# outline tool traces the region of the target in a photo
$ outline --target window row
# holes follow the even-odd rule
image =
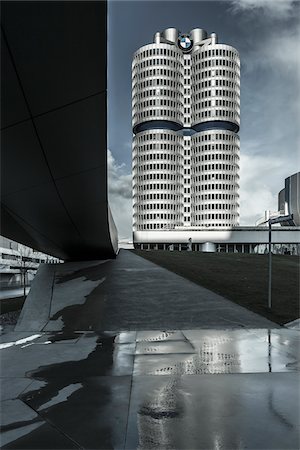
[[[173,211],[171,210],[175,211],[179,210],[180,206],[179,204],[173,203],[144,203],[146,204],[138,205],[135,208],[136,212],[138,212],[148,210],[162,210],[166,211],[168,210]]]
[[[208,108],[217,106],[221,106],[229,108],[234,108],[237,106],[237,102],[236,101],[232,101],[220,99],[215,99],[213,100],[208,100],[200,102],[195,105],[193,105],[195,110],[202,108]],[[215,104],[212,103],[214,102]]]
[[[236,165],[222,164],[207,164],[201,165],[202,164],[194,166],[193,167],[193,173],[197,173],[209,170],[217,170],[230,171],[235,172],[237,168],[237,166]]]
[[[163,173],[149,173],[151,174],[138,175],[134,178],[139,182],[149,180],[165,180],[174,181],[178,181],[182,178],[177,174]]]
[[[148,153],[140,156],[135,156],[132,161],[137,165],[146,161],[157,160],[163,160],[172,161],[180,163],[182,163],[182,157],[178,156],[175,154],[173,154],[161,153],[159,154]]]
[[[240,98],[234,90],[224,90],[216,89],[214,93],[213,94],[212,90],[208,90],[202,91],[192,95],[192,101],[194,101],[205,98],[210,97],[220,96],[225,97],[236,98],[234,97]]]
[[[160,96],[158,95],[165,96],[174,97],[176,92],[176,95],[181,94],[181,92],[167,89],[162,89],[156,88],[158,89],[150,89],[141,91],[133,96],[136,97],[138,99],[140,99],[152,96]]]
[[[233,200],[237,198],[238,197],[234,194],[222,193],[211,193],[207,194],[203,194],[194,197],[194,200],[203,200],[201,201],[210,200]]]
[[[195,54],[195,56],[194,56],[196,60],[199,59],[209,58],[211,57],[220,56],[232,58],[238,58],[238,52],[233,50],[226,49],[220,48],[216,48],[218,49],[203,50],[202,48],[200,52]]]
[[[210,60],[206,60],[195,63],[192,67],[192,70],[195,72],[205,68],[220,66],[235,68],[239,68],[239,66],[234,60],[226,59],[208,59]]]
[[[224,190],[231,191],[236,191],[236,184],[215,183],[214,183],[210,184],[193,185],[193,190],[194,192],[198,192],[210,190],[219,190],[226,191]]]
[[[205,204],[197,205],[193,206],[193,211],[213,210],[219,210],[217,209],[224,210],[235,210],[237,207],[237,205],[229,204],[224,204],[220,203],[216,204],[212,203],[213,204]]]
[[[216,140],[225,140],[235,142],[237,142],[239,138],[238,137],[235,133],[229,133],[231,132],[227,133],[207,133],[199,134],[192,136],[192,141],[196,143],[207,141]]]
[[[153,110],[151,109],[147,109],[149,110],[144,110],[141,112],[140,112],[133,114],[133,119],[134,119],[141,116],[142,117],[158,117],[162,116],[167,117],[173,117],[174,119],[181,115],[183,116],[183,112],[182,114],[178,109],[177,111],[173,110],[157,109]]]
[[[180,72],[174,70],[161,68],[156,68],[158,69],[147,69],[136,74],[132,77],[133,80],[137,79],[141,79],[156,76],[176,77],[180,76]]]
[[[158,139],[178,142],[182,143],[182,137],[174,133],[163,133],[158,131],[154,133],[149,132],[151,133],[140,134],[136,136],[135,137],[135,142],[142,143],[147,141],[151,141],[155,139],[160,140]]]
[[[139,61],[135,63],[134,68],[138,68],[139,69],[153,66],[154,65],[163,65],[161,66],[167,65],[171,67],[177,68],[181,65],[178,61],[177,59],[171,58],[154,58],[150,59],[146,59]]]
[[[148,214],[140,214],[138,218],[141,220],[152,220],[156,219],[173,220],[179,220],[181,219],[181,215],[177,214],[167,213],[156,214],[150,213],[146,213]]]
[[[176,48],[174,46],[174,50],[170,48],[161,48],[157,47],[150,49],[144,50],[136,54],[135,58],[141,59],[146,57],[159,56],[165,56],[178,57],[182,58],[182,56]]]
[[[215,117],[213,116],[221,117],[225,117],[231,119],[238,120],[239,116],[238,112],[237,111],[218,109],[214,108],[211,110],[199,110],[199,112],[195,112],[194,115],[194,121],[199,119],[198,118],[202,118]]]
[[[150,200],[167,200],[180,201],[182,197],[182,196],[177,194],[163,193],[146,193],[148,194],[137,195],[136,198],[137,201]]]
[[[137,186],[137,191],[138,193],[143,191],[152,190],[164,190],[173,191],[179,193],[180,193],[181,189],[181,185],[177,185],[166,183],[147,183],[149,184],[144,184]]]
[[[234,154],[230,154],[218,153],[217,154],[213,153],[211,154],[207,154],[199,156],[192,156],[192,165],[194,165],[200,162],[206,161],[221,160],[231,161],[234,162],[239,159],[238,155]]]
[[[214,174],[207,174],[196,176],[198,175],[194,176],[192,174],[192,181],[195,183],[203,181],[216,180],[229,180],[235,181],[238,176],[236,173],[235,175],[229,174],[220,173],[216,173]]]
[[[137,166],[138,169],[141,170],[147,171],[150,170],[163,170],[176,171],[183,166],[179,167],[175,164],[169,164],[165,163],[165,164],[154,163],[152,164],[146,164]]]
[[[142,224],[137,226],[137,229],[140,230],[156,230],[160,229],[171,230],[175,228],[175,225],[176,224],[172,223],[150,223],[145,224]],[[176,225],[179,226],[182,224],[179,221]]]
[[[202,214],[193,216],[192,219],[197,220],[201,220],[199,221],[206,220],[216,219],[227,220],[233,220],[233,216],[232,218],[233,213],[229,214],[224,214],[216,213],[218,214],[211,213],[213,214]]]
[[[136,80],[133,80],[133,90],[141,91],[146,88],[154,86],[160,87],[163,86],[167,86],[183,92],[183,85],[182,83],[175,80],[164,78],[154,78],[152,79],[150,78],[146,80],[139,80],[135,82],[134,81]]]
[[[196,80],[200,80],[204,78],[208,78],[216,76],[221,76],[230,78],[235,80],[239,78],[239,76],[238,72],[231,70],[221,69],[218,69],[214,70],[207,70],[199,72],[194,74],[193,79]]]
[[[139,150],[137,151],[140,153],[151,151],[155,151],[160,150],[160,151],[164,150],[168,150],[170,154],[170,156],[173,155],[174,157],[174,152],[182,152],[182,147],[180,144],[164,143],[158,143],[153,142],[155,143],[142,143],[137,147],[134,148]],[[168,156],[168,154],[167,153],[163,153],[159,154],[159,153],[156,155],[164,155]],[[156,154],[154,153],[149,153],[154,156]]]
[[[178,109],[182,108],[182,104],[177,101],[172,100],[163,98],[157,99],[150,99],[152,98],[142,101],[135,105],[135,108],[139,110],[145,108],[155,106],[166,106]]]

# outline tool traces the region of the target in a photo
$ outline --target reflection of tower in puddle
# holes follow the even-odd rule
[[[239,353],[236,347],[236,341],[225,334],[205,340],[201,345],[200,345],[196,354],[191,358],[193,359],[187,361],[187,368],[186,366],[187,373],[201,374],[212,373],[230,373],[239,371],[240,362]]]
[[[138,412],[139,449],[164,448],[164,449],[177,448],[181,437],[186,444],[190,438],[191,449],[194,444],[194,436],[186,436],[185,431],[190,422],[186,425],[186,421],[193,421],[196,429],[199,425],[199,406],[197,402],[192,400],[193,396],[188,387],[188,377],[181,379],[181,375],[195,375],[239,372],[241,363],[238,340],[229,333],[217,331],[215,335],[207,335],[192,342],[195,354],[174,355],[177,360],[154,371],[156,375],[172,375],[172,379],[167,382],[161,381],[162,387],[155,390],[152,397],[147,399]],[[229,391],[220,396],[214,397],[214,401],[206,403],[206,408],[202,423],[210,427],[210,417],[217,421],[216,430],[220,430],[215,436],[217,441],[210,443],[217,448],[223,448],[224,438],[228,449],[233,442],[233,448],[241,448],[241,443],[238,429],[227,436],[223,419],[219,414],[228,404],[233,411],[237,406]],[[206,379],[199,376],[199,383]]]
[[[206,337],[200,342],[194,342],[195,354],[181,355],[175,363],[160,368],[155,371],[156,375],[168,374],[177,375],[191,375],[204,374],[240,372],[241,361],[240,358],[240,353],[238,350],[238,341],[227,335],[218,332],[218,336],[210,337]]]
[[[182,398],[182,394],[178,386],[180,383],[180,377],[176,376],[162,386],[156,389],[153,393],[152,397],[145,400],[144,404],[142,404],[138,412],[137,422],[139,439],[138,449],[161,448],[167,449],[174,448],[175,443],[174,438],[174,423],[182,415],[184,402]]]

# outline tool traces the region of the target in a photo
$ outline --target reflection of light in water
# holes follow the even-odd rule
[[[235,351],[236,344],[236,340],[225,334],[222,335],[218,330],[218,335],[212,337],[208,336],[204,336],[202,341],[198,342],[192,342],[196,349],[195,354],[187,356],[182,355],[180,360],[166,367],[156,369],[154,373],[157,375],[163,374],[190,375],[197,374],[230,373],[237,370],[241,364],[239,352]],[[230,343],[231,348],[229,352],[223,350],[223,345]]]
[[[161,341],[165,341],[166,340],[171,336],[177,333],[175,332],[177,331],[163,331],[156,336],[152,336],[152,331],[149,338],[145,338],[139,341],[142,342]]]
[[[5,343],[0,344],[0,349],[3,349],[8,348],[17,345],[27,344],[26,343],[34,340],[43,335],[41,334],[36,334],[22,339],[17,340],[17,341]]]
[[[176,377],[171,380],[165,385],[160,388],[155,390],[151,399],[145,401],[138,411],[137,423],[138,427],[139,442],[138,449],[149,449],[150,447],[159,448],[173,448],[172,439],[174,438],[172,430],[174,426],[174,420],[175,420],[182,415],[182,408],[181,393],[178,389],[178,385],[180,381],[180,377]]]

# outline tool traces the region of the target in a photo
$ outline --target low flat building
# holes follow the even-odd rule
[[[170,231],[166,230],[154,231],[134,231],[133,238],[135,248],[147,250],[153,249],[162,250],[172,249],[177,250],[187,250],[188,248],[195,251],[232,252],[250,253],[257,252],[259,247],[261,249],[268,244],[268,226],[251,227],[249,226],[240,226],[240,227],[217,229],[191,229],[187,230],[183,228]],[[272,242],[274,249],[276,245],[283,245],[290,253],[299,254],[300,238],[300,227],[286,227],[274,226],[272,232]]]

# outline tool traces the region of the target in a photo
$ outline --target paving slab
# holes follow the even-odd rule
[[[1,403],[1,448],[6,449],[59,449],[68,449],[79,448],[79,446],[72,440],[45,421],[30,407],[20,400],[16,399],[14,400],[8,400]]]
[[[81,378],[81,382],[74,383],[68,378],[53,378],[45,387],[34,390],[30,387],[30,392],[22,394],[22,400],[64,434],[69,436],[83,448],[92,449],[119,449],[124,448],[125,443],[127,420],[131,386],[131,377],[114,377],[106,376],[88,377]]]
[[[126,445],[126,449],[194,449],[279,449],[299,449],[299,376],[295,374],[260,374],[201,375],[179,376],[134,376],[130,407]]]

